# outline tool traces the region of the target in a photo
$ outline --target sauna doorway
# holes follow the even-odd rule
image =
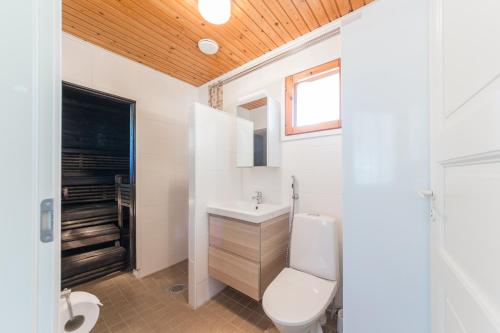
[[[62,88],[62,131],[61,186],[61,288],[70,287],[121,271],[131,271],[136,268],[135,177],[135,101],[101,92],[63,81]]]

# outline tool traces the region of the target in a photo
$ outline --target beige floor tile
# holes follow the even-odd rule
[[[258,325],[264,318],[247,308],[238,315],[233,318],[230,322],[245,332],[251,332],[262,331]]]
[[[231,288],[227,288],[197,310],[192,310],[187,302],[188,292],[177,295],[171,295],[167,289],[177,283],[188,283],[188,268],[187,260],[142,279],[137,279],[131,274],[122,274],[88,283],[73,289],[87,291],[96,295],[103,304],[98,322],[92,333],[211,333],[255,333],[259,332],[278,333],[272,322],[264,314],[261,303],[254,300]],[[335,322],[329,319],[324,329],[325,333],[335,333]]]
[[[132,332],[129,328],[126,323],[122,322],[118,323],[117,324],[108,326],[110,332],[115,333],[132,333]]]
[[[103,321],[98,321],[98,322],[95,327],[94,326],[93,332],[98,333],[108,333],[110,332],[107,327],[106,324],[105,325]]]
[[[162,318],[156,321],[148,323],[148,327],[152,329],[154,333],[165,333],[174,332],[169,326],[167,321],[166,318]]]
[[[236,326],[230,323],[228,323],[224,325],[218,333],[246,333]]]
[[[106,316],[102,315],[104,323],[110,328],[113,326],[116,326],[121,324],[125,324],[120,316],[117,312],[114,312]]]

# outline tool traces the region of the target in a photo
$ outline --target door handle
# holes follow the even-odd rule
[[[424,189],[419,191],[418,190],[418,194],[421,198],[430,200],[430,219],[431,221],[435,221],[435,205],[434,207],[435,199],[434,192],[430,189]]]
[[[40,209],[40,241],[44,243],[48,243],[53,241],[54,237],[54,218],[53,203],[53,199],[45,199],[41,202]]]
[[[428,189],[426,189],[418,191],[418,194],[420,197],[425,199],[426,198],[432,199],[434,196],[434,194],[432,190]]]

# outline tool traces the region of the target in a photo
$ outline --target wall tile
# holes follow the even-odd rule
[[[64,80],[80,85],[89,87],[92,86],[92,71],[90,69],[92,65],[92,48],[86,47],[82,47],[82,41],[72,36],[65,34],[63,40],[62,74]]]
[[[188,218],[188,110],[198,98],[198,90],[194,87],[161,73],[63,33],[63,79],[95,89],[136,100],[136,135],[137,211],[137,259],[140,270],[137,275],[144,276],[172,265],[186,258],[188,254],[187,222]]]
[[[282,164],[280,168],[260,168],[242,169],[242,198],[248,200],[258,190],[264,192],[264,201],[291,203],[291,175],[296,175],[298,182],[298,189],[300,196],[297,205],[297,212],[317,212],[335,217],[339,223],[339,227],[342,231],[342,135],[337,135],[319,137],[282,142]],[[287,76],[340,57],[341,53],[340,35],[324,41],[295,54],[229,83],[224,86],[224,109],[227,113],[236,114],[236,108],[240,98],[263,90],[275,99],[280,102],[282,115],[284,111],[284,80]],[[206,96],[206,87],[201,88],[200,96]]]
[[[191,116],[190,131],[191,139],[189,157],[190,169],[192,173],[189,187],[190,205],[189,221],[190,238],[189,247],[190,272],[190,288],[194,295],[190,295],[190,304],[196,307],[204,303],[222,288],[222,283],[208,277],[208,221],[206,209],[207,204],[239,199],[241,195],[241,170],[236,168],[234,146],[234,119],[231,115],[200,104],[196,104]]]

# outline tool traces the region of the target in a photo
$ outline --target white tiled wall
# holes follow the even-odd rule
[[[254,195],[254,191],[263,191],[265,202],[289,202],[291,195],[291,174],[295,175],[298,181],[300,194],[298,205],[299,211],[311,211],[334,216],[341,222],[342,218],[341,205],[342,194],[341,149],[342,140],[340,132],[333,135],[282,141],[282,163],[281,168],[257,168],[243,169],[243,197],[248,200]],[[340,57],[341,52],[340,43],[340,36],[335,36],[298,53],[229,83],[224,86],[224,110],[235,115],[239,99],[259,91],[265,91],[280,102],[283,114],[284,104],[284,81],[287,76]],[[205,95],[200,91],[200,97]]]
[[[190,85],[78,39],[70,35],[63,34],[63,79],[73,83],[136,100],[137,152],[136,164],[137,178],[137,248],[138,276],[144,276],[169,266],[187,258],[188,251],[187,236],[188,202],[188,119],[189,109],[198,98],[198,89]]]
[[[291,176],[295,175],[300,198],[297,203],[297,210],[304,212],[314,212],[333,216],[341,220],[342,186],[341,155],[341,135],[325,136],[303,140],[282,142],[282,168],[242,168],[243,176],[243,197],[248,200],[253,196],[255,191],[263,191],[266,202],[289,202],[291,197]]]
[[[190,180],[189,185],[189,203],[190,207],[189,224],[189,302],[193,307],[197,307],[205,302],[222,288],[222,284],[208,277],[208,224],[206,208],[207,204],[239,199],[241,195],[241,170],[236,167],[236,147],[235,132],[236,128],[235,117],[227,113],[215,110],[207,106],[196,103],[192,111],[189,131],[190,136],[189,163]]]
[[[338,226],[342,231],[342,149],[342,134],[338,132],[331,135],[315,137],[303,137],[299,139],[282,141],[282,162],[280,168],[250,168],[242,169],[242,193],[243,199],[249,199],[253,196],[255,191],[263,191],[265,202],[290,202],[291,194],[291,175],[295,175],[297,179],[300,198],[297,203],[297,212],[315,212],[332,216],[339,222]],[[281,103],[282,115],[284,111],[284,81],[286,76],[293,74],[340,57],[341,53],[340,36],[335,36],[287,58],[281,60],[225,85],[224,90],[224,109],[227,113],[235,114],[240,98],[250,95],[258,91],[264,91]],[[206,99],[206,86],[200,89],[200,98]],[[341,304],[341,297],[336,300]]]
[[[297,181],[297,187],[300,197],[297,203],[298,211],[306,212],[314,212],[334,216],[340,220],[342,216],[341,208],[342,198],[341,144],[341,135],[313,138],[305,140],[282,142],[282,152],[283,164],[281,172],[282,180],[282,198],[287,201],[291,196],[291,176],[295,174]]]

